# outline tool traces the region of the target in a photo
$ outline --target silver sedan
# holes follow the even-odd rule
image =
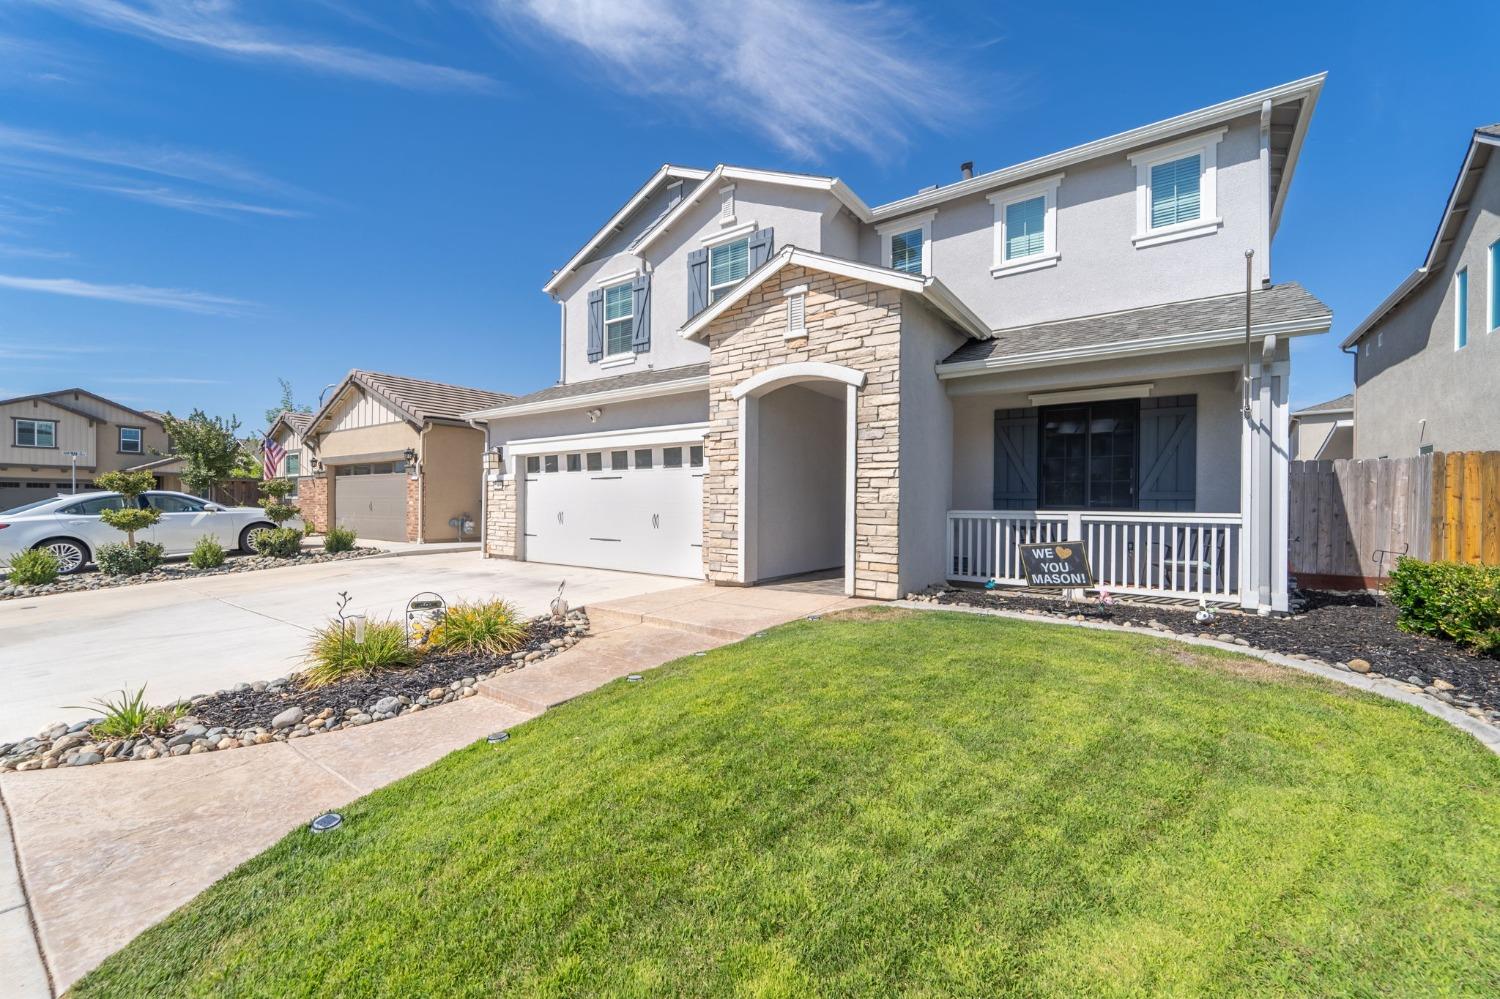
[[[0,513],[0,567],[21,551],[40,548],[49,550],[57,557],[62,574],[78,572],[91,562],[100,545],[124,542],[125,534],[100,520],[101,510],[123,508],[126,500],[115,492],[89,492],[34,502]],[[228,507],[183,493],[153,490],[138,496],[136,503],[162,511],[157,524],[137,534],[137,540],[159,543],[167,555],[186,555],[203,536],[215,537],[222,546],[250,553],[255,534],[275,527],[260,507]],[[287,526],[301,528],[300,520],[293,520]]]

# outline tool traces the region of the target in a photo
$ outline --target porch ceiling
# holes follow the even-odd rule
[[[965,343],[937,367],[940,377],[975,375],[998,369],[1019,368],[1086,361],[1115,356],[1201,348],[1244,338],[1244,294],[1225,295],[996,331],[991,339]],[[1331,324],[1331,310],[1294,281],[1252,292],[1252,335],[1298,335],[1326,331]]]

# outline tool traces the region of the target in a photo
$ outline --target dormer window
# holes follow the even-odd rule
[[[14,443],[16,447],[56,448],[56,420],[23,419],[17,418],[14,422]]]

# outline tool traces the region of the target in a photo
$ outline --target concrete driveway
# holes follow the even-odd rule
[[[96,712],[69,708],[125,688],[147,685],[149,699],[157,703],[208,692],[240,682],[281,676],[297,670],[311,630],[334,614],[339,590],[351,594],[349,613],[398,617],[412,594],[433,589],[449,600],[499,597],[512,601],[527,615],[545,612],[562,579],[572,607],[691,585],[689,580],[598,570],[484,559],[473,551],[413,557],[380,557],[0,602],[0,741],[33,734],[49,721],[82,719]]]

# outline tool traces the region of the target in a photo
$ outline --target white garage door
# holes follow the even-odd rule
[[[71,485],[69,481],[57,482],[18,480],[0,480],[0,511],[48,499],[54,499],[61,494],[71,493]],[[80,491],[89,484],[80,482]]]
[[[703,456],[701,443],[525,456],[525,558],[533,561],[702,578],[701,520]]]
[[[354,530],[359,538],[396,541],[406,541],[406,517],[407,477],[402,462],[377,463],[337,466],[334,497],[335,517],[337,525]]]

